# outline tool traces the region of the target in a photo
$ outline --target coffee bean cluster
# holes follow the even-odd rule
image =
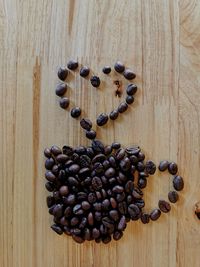
[[[56,233],[60,235],[64,233],[71,236],[77,243],[82,243],[86,240],[95,240],[97,243],[102,242],[106,244],[112,240],[110,239],[118,240],[123,236],[123,232],[126,228],[128,222],[140,219],[142,223],[146,224],[159,218],[162,212],[169,212],[171,208],[170,203],[164,200],[159,200],[158,207],[148,213],[143,210],[145,203],[142,189],[146,187],[149,176],[154,174],[156,170],[156,166],[153,161],[149,160],[145,161],[145,155],[138,146],[122,148],[120,144],[116,142],[109,146],[104,146],[101,141],[96,139],[92,141],[90,148],[81,146],[74,148],[69,146],[65,146],[61,149],[55,145],[50,148],[46,148],[44,152],[46,159],[45,166],[47,170],[45,174],[47,181],[45,185],[47,190],[52,193],[47,198],[47,205],[49,209],[49,213],[54,217],[54,223],[51,227]],[[178,194],[176,191],[182,190],[184,185],[182,177],[175,175],[178,170],[177,166],[174,162],[162,161],[159,166],[159,170],[163,171],[168,169],[170,173],[174,173],[173,184],[175,191],[170,191],[168,196],[170,202],[175,203],[178,199]],[[87,120],[82,120],[81,124],[88,132],[91,128],[91,122]]]

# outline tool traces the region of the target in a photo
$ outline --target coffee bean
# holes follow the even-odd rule
[[[69,172],[72,174],[77,174],[79,172],[80,168],[81,167],[77,164],[74,164],[69,167]]]
[[[109,156],[108,160],[110,164],[113,168],[116,168],[117,166],[116,162],[115,157],[111,155],[112,156]]]
[[[104,199],[102,202],[102,207],[104,210],[108,210],[108,209],[110,205],[110,201],[108,199]]]
[[[104,151],[105,155],[108,155],[112,153],[112,147],[108,145],[108,146],[105,147]]]
[[[140,210],[137,205],[134,204],[130,204],[128,207],[128,212],[132,220],[136,220],[139,219],[140,215]]]
[[[79,204],[78,204],[74,206],[73,209],[73,213],[76,215],[82,215],[84,212],[81,205]]]
[[[121,148],[122,149],[117,150],[115,154],[115,158],[118,160],[122,160],[124,158],[125,154],[125,149]]]
[[[45,185],[45,189],[46,187],[47,191],[52,192],[54,191],[55,187],[53,183],[51,182],[46,182]]]
[[[55,200],[52,196],[48,196],[46,199],[47,207],[49,208],[55,204]]]
[[[96,139],[92,141],[92,147],[95,152],[99,152],[104,153],[104,146],[101,141],[100,141]]]
[[[143,189],[144,188],[147,186],[147,179],[144,177],[139,179],[137,184],[139,188]]]
[[[87,149],[83,146],[79,146],[75,148],[74,151],[76,153],[79,155],[85,154],[86,150]]]
[[[116,120],[117,119],[119,114],[118,110],[114,110],[110,112],[109,117],[111,120]]]
[[[56,87],[55,92],[57,96],[63,96],[67,91],[67,84],[63,83],[59,83]]]
[[[68,205],[72,205],[76,203],[76,198],[74,194],[69,194],[67,198],[67,203]]]
[[[118,112],[121,113],[125,112],[128,108],[128,104],[125,102],[121,102],[123,103],[119,104],[118,108]]]
[[[85,66],[83,66],[80,70],[80,76],[83,77],[87,77],[88,76],[90,71],[89,67]]]
[[[64,233],[63,232],[61,228],[61,227],[56,224],[55,224],[51,226],[51,229],[56,232],[56,233],[60,235]]]
[[[135,79],[136,75],[134,72],[129,69],[125,69],[124,73],[123,74],[126,79],[130,80]]]
[[[141,220],[143,224],[145,224],[149,223],[150,219],[150,215],[147,213],[142,213],[141,216]]]
[[[127,214],[127,203],[124,201],[123,201],[118,204],[118,208],[119,212],[123,215]]]
[[[112,191],[115,193],[120,193],[124,192],[124,188],[121,186],[117,185],[113,187]]]
[[[145,170],[145,166],[143,162],[138,162],[137,165],[137,169],[140,173],[141,172]]]
[[[78,118],[81,114],[81,109],[78,107],[74,107],[76,108],[72,108],[71,111],[71,116],[74,118]]]
[[[98,126],[102,126],[106,124],[108,120],[108,115],[104,113],[101,113],[98,117],[96,121],[96,122]]]
[[[67,64],[68,69],[73,70],[77,69],[78,65],[78,62],[75,60],[70,60]]]
[[[128,157],[124,158],[123,160],[121,160],[119,165],[120,165],[121,170],[125,172],[129,170],[131,165],[130,161]]]
[[[45,148],[44,153],[45,157],[50,158],[51,156],[51,152],[49,148]]]
[[[113,220],[108,217],[104,217],[102,220],[103,225],[108,228],[109,228],[113,227],[113,222],[114,224]]]
[[[105,176],[108,178],[110,178],[114,176],[115,174],[115,169],[111,167],[107,169],[105,173]]]
[[[73,240],[78,243],[80,244],[84,242],[84,239],[81,237],[76,235],[72,235]]]
[[[68,75],[68,71],[66,67],[61,67],[58,69],[58,73],[56,74],[58,74],[58,78],[63,81],[65,81]]]
[[[66,218],[70,217],[72,213],[72,211],[71,207],[68,206],[64,211],[64,214]]]
[[[128,104],[132,104],[134,101],[134,97],[131,95],[127,95],[126,98],[126,103]]]
[[[137,199],[139,200],[135,200],[134,203],[134,204],[138,206],[138,208],[142,209],[145,205],[145,203],[143,199]]]
[[[73,153],[73,148],[69,146],[65,146],[67,145],[63,146],[62,150],[63,154],[70,155]]]
[[[122,238],[123,234],[123,232],[119,231],[115,231],[113,235],[113,239],[116,241],[120,240]]]
[[[79,220],[78,217],[72,217],[71,221],[70,222],[71,226],[75,226],[79,224]]]
[[[104,244],[108,244],[111,240],[111,237],[109,236],[105,236],[107,237],[102,237],[102,241]]]
[[[90,202],[85,201],[84,200],[81,204],[83,210],[89,210],[91,206],[89,203]]]
[[[131,96],[135,94],[137,91],[137,86],[134,84],[129,84],[127,87],[126,91],[127,95],[131,95]]]
[[[114,149],[119,149],[121,146],[121,144],[117,142],[113,142],[111,146],[113,150]]]
[[[169,162],[166,160],[164,160],[160,162],[159,167],[158,167],[160,171],[164,171],[168,169]]]
[[[91,240],[91,234],[90,229],[86,228],[84,230],[84,236],[85,240],[89,240],[87,241]]]
[[[168,194],[168,198],[171,203],[176,203],[178,201],[179,197],[178,193],[175,191],[170,191]]]
[[[106,161],[106,156],[103,154],[97,154],[92,160],[92,162],[93,164],[97,162],[101,162],[102,163],[105,159]]]
[[[156,221],[160,216],[161,215],[161,211],[160,210],[156,208],[157,209],[152,210],[152,212],[150,214],[150,218],[152,221]]]
[[[120,193],[116,195],[116,199],[118,203],[123,201],[124,200],[126,196],[124,192],[122,193]]]
[[[94,193],[89,193],[88,197],[88,201],[90,204],[95,203],[96,199],[96,197]]]
[[[132,146],[134,147],[130,147],[126,148],[126,153],[129,155],[138,155],[138,154],[140,151],[140,147],[136,146]]]
[[[111,67],[109,66],[104,66],[102,70],[103,73],[105,74],[109,74],[111,71]]]
[[[59,104],[61,108],[66,109],[69,105],[70,102],[68,98],[67,97],[63,97],[59,100]]]
[[[58,204],[54,207],[53,214],[56,218],[58,218],[62,217],[63,213],[63,205],[62,204]]]
[[[146,160],[145,169],[148,174],[153,175],[154,174],[156,170],[156,166],[153,161],[149,160],[147,162]],[[143,158],[142,160],[144,160]]]
[[[123,231],[126,227],[126,220],[125,216],[122,216],[118,224],[117,228],[119,231]]]
[[[166,213],[170,211],[171,209],[170,203],[166,202],[168,201],[163,200],[159,200],[158,205],[159,209],[163,212]]]
[[[177,191],[181,191],[184,187],[184,182],[182,177],[177,175],[177,177],[176,175],[173,179],[173,185],[175,190]]]
[[[69,158],[67,155],[63,154],[59,154],[56,158],[56,160],[59,164],[60,163],[64,164]]]
[[[113,209],[115,209],[117,207],[117,203],[115,199],[111,197],[110,199],[110,203]]]
[[[168,166],[168,170],[170,174],[175,175],[177,173],[178,169],[178,167],[176,163],[174,162],[170,162]]]
[[[143,161],[145,158],[145,154],[144,153],[140,151],[137,156],[138,157],[138,161]],[[151,166],[153,162],[151,160],[150,165]]]
[[[135,187],[132,191],[133,192],[131,192],[133,197],[135,198],[133,199],[141,199],[143,195],[143,193],[140,189]]]
[[[91,83],[93,87],[99,87],[101,82],[100,83],[100,78],[96,76],[92,76],[90,80]]]
[[[60,220],[60,224],[64,226],[69,226],[69,222],[68,219],[64,218],[66,217],[64,215]]]
[[[111,210],[110,212],[109,210],[109,215],[112,220],[117,221],[118,221],[119,217],[119,214],[117,210]]]
[[[91,226],[93,226],[94,222],[94,220],[92,212],[91,211],[88,215],[88,224]]]
[[[93,130],[89,130],[91,131],[86,131],[86,136],[87,138],[92,140],[96,138],[96,132]]]
[[[118,61],[117,61],[114,66],[115,71],[119,73],[120,73],[124,72],[125,68],[124,64],[122,62]]]
[[[60,187],[59,192],[61,196],[65,196],[68,195],[69,191],[68,186],[64,185]]]
[[[53,167],[55,163],[54,159],[52,158],[48,158],[45,162],[45,167],[47,170],[51,170]]]
[[[88,131],[91,130],[92,126],[92,122],[88,119],[87,118],[83,118],[82,120],[81,118],[80,124],[82,128]]]
[[[81,155],[79,161],[79,163],[82,168],[89,167],[91,163],[91,160],[89,156],[85,155]]]
[[[50,182],[55,182],[56,181],[56,177],[55,176],[51,171],[47,171],[45,174],[45,178]]]

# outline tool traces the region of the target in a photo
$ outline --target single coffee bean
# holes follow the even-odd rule
[[[105,147],[104,151],[105,155],[110,155],[112,152],[112,147],[108,145],[108,146]]]
[[[84,230],[84,236],[85,240],[86,240],[90,241],[91,239],[91,234],[90,229],[86,228]]]
[[[124,158],[125,154],[125,149],[121,148],[122,149],[117,150],[115,154],[115,158],[118,160],[122,160]]]
[[[71,116],[74,118],[78,118],[81,114],[81,109],[78,107],[74,107],[76,108],[72,108],[71,111]]]
[[[100,234],[100,232],[97,228],[93,228],[92,231],[92,236],[94,239],[99,238]]]
[[[124,158],[124,159],[120,161],[119,165],[120,165],[121,170],[125,172],[129,170],[131,165],[130,159],[128,157]]]
[[[69,156],[73,154],[73,148],[69,146],[65,146],[67,145],[63,146],[62,150],[63,154],[69,155]]]
[[[51,182],[46,182],[45,184],[45,188],[48,190],[46,191],[53,192],[55,188],[55,185]]]
[[[151,214],[150,212],[150,217],[152,221],[156,221],[160,216],[161,215],[161,211],[160,210],[156,208],[157,209],[152,210]]]
[[[160,162],[159,167],[158,167],[161,172],[167,170],[168,168],[169,162],[166,160],[164,160]]]
[[[55,176],[51,171],[47,171],[45,174],[45,178],[50,182],[55,182],[56,181],[56,177]]]
[[[149,160],[147,162],[146,160],[145,168],[146,172],[151,175],[153,175],[154,174],[156,170],[156,166],[153,161]],[[144,159],[145,158],[141,159],[144,160]]]
[[[179,197],[178,193],[175,191],[170,191],[168,194],[168,198],[171,203],[176,203],[178,201]]]
[[[56,158],[56,160],[59,164],[60,163],[64,164],[69,158],[67,155],[63,154],[59,154]]]
[[[104,153],[104,146],[101,141],[100,141],[96,139],[92,141],[92,147],[95,152],[99,152]]]
[[[61,108],[66,109],[69,105],[70,102],[68,98],[67,97],[63,97],[59,100],[59,104]]]
[[[82,128],[88,131],[92,128],[92,123],[89,119],[85,118],[83,118],[82,120],[81,118],[80,124]]]
[[[135,201],[134,204],[138,206],[139,209],[142,209],[145,205],[145,203],[143,199],[139,199]]]
[[[115,221],[118,221],[119,217],[119,214],[117,210],[110,210],[109,213],[110,218]]]
[[[158,205],[159,209],[163,212],[166,213],[170,211],[171,209],[170,203],[166,202],[168,201],[163,200],[159,200]]]
[[[115,169],[111,167],[107,169],[105,173],[105,176],[108,178],[110,178],[114,176],[115,174]]]
[[[45,148],[44,153],[45,157],[50,158],[51,156],[51,152],[49,148]]]
[[[59,192],[61,196],[65,196],[68,195],[69,191],[68,186],[64,185],[60,187]]]
[[[103,225],[108,228],[112,228],[113,226],[114,221],[108,217],[104,217],[102,220]]]
[[[73,213],[76,215],[82,215],[84,212],[81,205],[79,204],[78,204],[74,206],[73,209]]]
[[[80,204],[82,205],[82,209],[85,210],[89,210],[91,206],[89,203],[90,202],[84,201]]]
[[[51,153],[55,156],[56,156],[62,153],[62,151],[58,146],[54,145],[51,147]]]
[[[146,213],[142,213],[141,216],[141,220],[143,224],[145,224],[149,223],[150,219],[150,215]]]
[[[137,91],[137,86],[134,84],[129,84],[127,87],[126,91],[127,95],[131,95],[131,96],[135,94]]]
[[[109,117],[111,120],[116,120],[117,119],[119,114],[118,110],[114,110],[110,112]]]
[[[47,170],[51,170],[53,167],[55,163],[54,159],[52,158],[48,158],[45,162],[45,167]]]
[[[51,196],[47,196],[46,201],[48,209],[49,208],[55,204],[55,199]]]
[[[111,237],[109,236],[105,236],[107,237],[102,237],[102,241],[104,244],[108,244],[111,240]]]
[[[60,224],[64,226],[65,224],[65,226],[69,226],[69,222],[68,219],[64,218],[66,217],[64,215],[60,220]]]
[[[140,215],[140,210],[137,205],[134,204],[130,204],[128,207],[128,212],[132,220],[136,220],[139,219]]]
[[[122,62],[118,61],[117,61],[114,66],[115,71],[119,73],[120,73],[124,72],[125,68],[124,64]]]
[[[92,180],[92,186],[94,190],[100,190],[102,187],[102,182],[100,178],[98,177],[94,177]]]
[[[141,149],[139,148],[141,147],[135,146],[131,147],[126,148],[126,150],[127,154],[131,156],[132,155],[136,155],[137,156]]]
[[[116,209],[117,205],[117,204],[116,200],[112,197],[110,199],[110,203],[113,209]]]
[[[92,76],[90,80],[91,83],[93,87],[99,87],[101,82],[100,83],[100,78],[96,76]]]
[[[51,229],[57,233],[57,234],[61,235],[63,232],[61,228],[61,227],[56,224],[55,224],[51,226]]]
[[[101,162],[102,163],[105,159],[106,161],[106,156],[103,154],[97,154],[92,160],[92,162],[93,164],[97,162]]]
[[[113,235],[113,239],[116,241],[120,240],[122,238],[123,234],[123,232],[119,231],[115,231]]]
[[[85,66],[83,66],[80,70],[80,76],[83,77],[87,77],[88,76],[90,71],[89,67]]]
[[[132,104],[134,101],[134,97],[131,95],[127,95],[126,98],[126,103],[128,104]]]
[[[134,72],[129,69],[125,69],[124,73],[123,74],[126,79],[130,80],[135,79],[136,75]]]
[[[109,74],[111,71],[111,67],[109,66],[104,66],[102,70],[103,73],[105,74]]]
[[[70,217],[72,213],[72,208],[68,206],[69,207],[66,207],[65,211],[64,209],[64,214],[66,218]]]
[[[61,67],[58,69],[58,73],[56,74],[58,74],[58,78],[63,81],[65,81],[68,75],[68,71],[66,67]]]
[[[79,172],[80,168],[81,167],[77,164],[74,164],[69,167],[69,172],[72,174],[77,174]]]
[[[127,203],[124,201],[123,201],[118,204],[118,208],[119,212],[123,215],[126,215],[128,210],[127,209]]]
[[[168,166],[168,170],[170,174],[175,175],[177,173],[178,169],[178,167],[176,163],[174,162],[170,162]]]
[[[117,142],[113,142],[111,146],[113,150],[114,149],[119,149],[121,146],[121,144]]]
[[[67,84],[63,83],[59,83],[56,87],[55,92],[57,96],[63,96],[67,91]]]
[[[102,202],[102,207],[104,210],[108,210],[108,209],[110,205],[110,201],[108,199],[104,199]]]
[[[143,178],[138,179],[138,184],[137,182],[138,187],[142,189],[146,187],[147,185],[147,180],[144,176]]]
[[[113,187],[112,191],[115,193],[120,193],[124,192],[124,188],[121,186],[117,185]]]
[[[88,215],[88,224],[91,226],[93,226],[94,222],[93,214],[91,211]]]
[[[177,175],[177,177],[176,175],[173,179],[173,185],[175,190],[177,191],[181,191],[184,187],[184,182],[182,177]]]
[[[53,214],[56,218],[58,218],[62,217],[63,213],[63,205],[62,204],[58,204],[54,207]]]
[[[144,153],[140,151],[137,156],[138,157],[138,161],[143,161],[145,158],[145,154]],[[152,162],[150,162],[150,167],[152,164]]]
[[[91,163],[91,160],[89,156],[85,155],[81,155],[79,161],[79,163],[82,168],[89,167]]]
[[[119,231],[123,231],[126,227],[126,220],[125,216],[122,216],[118,224],[117,228]]]
[[[71,221],[70,222],[71,226],[75,226],[79,224],[79,218],[77,217],[72,217]]]
[[[78,65],[78,62],[75,60],[70,60],[67,64],[68,69],[73,70],[77,69]]]
[[[79,146],[75,148],[74,151],[76,153],[79,155],[85,154],[86,150],[87,149],[83,146]]]
[[[145,170],[145,164],[142,162],[138,162],[137,165],[137,169],[140,173],[141,172]]]
[[[78,243],[80,244],[84,242],[84,239],[81,237],[76,235],[72,235],[73,240]]]
[[[106,124],[108,120],[108,115],[104,113],[101,113],[98,117],[96,121],[96,122],[98,126],[102,126]]]
[[[97,199],[95,194],[93,193],[89,193],[88,198],[88,202],[91,204],[96,202],[96,198]]]
[[[127,198],[126,202],[128,203],[126,204],[131,204],[133,201],[133,197],[130,195],[128,195]]]
[[[119,104],[118,108],[118,112],[121,113],[125,112],[128,108],[128,104],[125,102],[121,102],[123,103]]]
[[[73,194],[69,194],[67,198],[67,204],[70,205],[74,205],[76,202],[76,196]]]

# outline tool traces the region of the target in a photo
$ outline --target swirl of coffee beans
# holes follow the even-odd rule
[[[182,177],[177,175],[178,167],[176,163],[165,160],[161,161],[157,169],[162,172],[168,170],[169,173],[173,175],[173,185],[174,189],[168,193],[169,202],[161,198],[158,202],[158,207],[149,212],[144,211],[145,202],[143,198],[143,190],[147,185],[148,177],[155,174],[156,170],[156,166],[154,162],[150,160],[145,160],[145,155],[141,150],[139,146],[133,146],[126,148],[121,147],[120,143],[115,142],[110,145],[105,146],[101,141],[96,139],[96,132],[92,130],[92,122],[86,118],[82,118],[80,122],[81,127],[86,131],[86,138],[93,139],[90,147],[80,146],[75,148],[65,145],[61,148],[55,145],[44,150],[44,154],[46,158],[45,165],[46,170],[45,177],[47,181],[45,185],[46,189],[52,194],[47,197],[47,205],[50,213],[54,218],[54,223],[51,227],[56,233],[60,235],[64,233],[70,236],[78,243],[94,240],[98,243],[102,242],[106,244],[113,240],[117,240],[121,239],[129,221],[141,220],[144,225],[151,221],[155,221],[161,216],[161,212],[166,213],[171,210],[170,202],[175,204],[179,198],[177,191],[181,191],[185,185]],[[131,83],[127,88],[127,94],[126,101],[121,103],[118,108],[112,111],[109,116],[103,113],[97,118],[97,125],[102,126],[107,123],[108,119],[114,120],[118,118],[119,113],[123,113],[134,100],[133,96],[137,90],[137,86]],[[68,75],[69,70],[74,70],[78,68],[78,61],[70,60],[65,68],[59,68],[58,76],[61,80],[65,81]],[[125,67],[121,62],[117,62],[114,67],[115,71],[122,73],[126,79],[134,79],[136,76],[133,72]],[[67,92],[67,86],[65,83],[61,83],[56,89],[56,94],[61,97]],[[71,109],[71,117],[78,118],[81,114],[81,110],[78,106]],[[63,108],[67,108],[70,102],[68,98],[62,97],[59,105]],[[80,76],[85,77],[89,75],[90,69],[85,66],[80,69]],[[100,79],[96,76],[91,77],[91,84],[95,87],[100,86]],[[110,66],[106,66],[102,69],[105,74],[109,74],[111,70]]]

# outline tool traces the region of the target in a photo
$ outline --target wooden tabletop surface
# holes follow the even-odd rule
[[[200,266],[200,223],[194,214],[194,204],[200,200],[200,178],[199,174],[200,158],[200,14],[200,1],[190,0],[66,0],[0,0],[0,150],[0,266],[5,267],[80,267],[138,266],[143,267],[196,267]],[[115,140],[121,142],[124,147],[137,143],[144,151],[147,159],[152,159],[157,164],[163,159],[177,161],[180,173],[185,179],[185,188],[180,194],[180,201],[173,206],[170,214],[163,214],[157,222],[144,225],[139,221],[129,223],[122,239],[118,242],[113,241],[107,245],[88,242],[81,245],[75,243],[70,237],[56,235],[50,228],[52,220],[46,207],[46,192],[44,186],[44,162],[43,149],[47,146],[68,144],[73,146],[90,144],[79,125],[79,121],[71,118],[69,112],[60,109],[54,89],[58,81],[56,74],[58,67],[65,64],[70,58],[77,58],[80,64],[89,65],[94,73],[98,74],[104,82],[100,89],[93,89],[87,79],[80,78],[78,73],[71,74],[68,94],[71,100],[71,106],[80,105],[84,115],[95,121],[97,114],[110,111],[120,103],[124,95],[120,98],[115,97],[113,79],[119,79],[124,89],[127,83],[121,76],[114,73],[108,77],[100,71],[105,64],[113,66],[114,62],[119,59],[136,72],[138,89],[135,102],[130,109],[115,122],[109,122],[106,127],[96,128],[99,137],[106,145]],[[144,191],[147,212],[157,206],[158,200],[162,198],[167,199],[167,193],[172,187],[172,179],[169,174],[161,174],[157,172],[154,176],[149,178],[147,187]]]

